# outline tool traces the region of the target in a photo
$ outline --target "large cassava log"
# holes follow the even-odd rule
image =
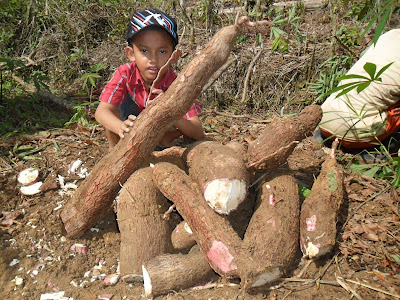
[[[247,249],[243,247],[243,242],[224,217],[216,213],[208,206],[201,193],[196,183],[185,173],[174,165],[167,163],[159,163],[153,167],[154,180],[161,191],[166,197],[175,203],[178,211],[187,222],[193,233],[194,237],[202,252],[209,262],[211,266],[216,272],[222,276],[230,278],[240,278],[244,286],[248,286],[257,280],[259,276],[263,276],[274,271],[267,260],[259,261],[251,256]]]
[[[172,245],[170,237],[172,232],[169,222],[163,219],[163,214],[167,211],[169,204],[167,200],[158,189],[152,178],[152,168],[148,167],[135,171],[129,178],[124,185],[119,195],[117,206],[117,214],[119,229],[121,234],[120,255],[120,272],[122,275],[131,274],[139,274],[142,270],[142,264],[158,255],[170,252],[172,249]]]
[[[249,174],[242,156],[231,148],[218,142],[208,141],[196,143],[194,147],[189,147],[186,154],[186,162],[189,167],[189,174],[199,185],[203,191],[203,195],[210,207],[214,209],[217,213],[224,214],[228,214],[237,208],[242,201],[246,199],[249,182]]]
[[[334,141],[331,152],[322,165],[320,173],[313,185],[310,195],[304,201],[301,208],[300,223],[300,241],[301,249],[305,257],[312,258],[317,258],[332,251],[335,245],[337,230],[337,220],[339,211],[344,199],[344,190],[343,175],[339,167],[335,158],[335,150],[338,142]]]
[[[153,297],[171,292],[172,291],[177,291],[191,287],[211,279],[214,273],[208,262],[200,251],[197,245],[192,248],[188,254],[164,254],[154,258],[143,265],[143,274],[145,294],[146,297]]]
[[[245,245],[253,256],[263,260],[271,261],[272,265],[276,267],[276,272],[260,278],[251,285],[255,287],[270,283],[281,277],[282,273],[292,267],[293,263],[300,252],[298,243],[299,237],[299,219],[300,209],[298,188],[298,184],[292,175],[286,170],[274,172],[270,175],[261,183],[259,187],[255,211],[251,219],[244,238]]]
[[[298,143],[308,135],[310,136],[322,118],[322,111],[319,105],[311,105],[302,110],[297,116],[288,118],[280,118],[268,124],[257,139],[249,145],[247,153],[247,164],[249,169],[254,171],[263,170],[272,170],[285,163],[290,154],[291,154]]]
[[[61,214],[61,219],[69,237],[78,237],[97,222],[111,205],[120,187],[133,172],[138,169],[142,162],[152,151],[160,139],[171,126],[188,111],[213,73],[226,62],[229,56],[234,42],[244,24],[249,25],[258,25],[248,21],[245,16],[233,25],[222,28],[209,42],[205,47],[179,74],[176,79],[165,93],[159,96],[153,101],[146,108],[138,117],[129,133],[104,157],[96,164],[91,173],[83,182],[76,191],[73,197],[65,206]]]

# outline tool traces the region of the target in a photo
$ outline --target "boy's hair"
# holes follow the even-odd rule
[[[144,11],[139,12],[135,12],[132,16],[129,22],[127,32],[127,41],[130,46],[135,35],[140,31],[147,29],[155,28],[159,28],[165,31],[171,37],[173,48],[178,44],[177,25],[175,19],[168,15],[156,9],[151,8]]]

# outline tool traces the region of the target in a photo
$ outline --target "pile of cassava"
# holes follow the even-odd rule
[[[110,153],[97,163],[92,172],[80,186],[62,212],[61,219],[70,238],[78,237],[100,220],[118,195],[117,216],[121,237],[120,260],[120,274],[126,278],[142,274],[146,296],[154,296],[189,287],[205,281],[216,273],[223,277],[240,279],[242,286],[247,289],[261,286],[279,279],[285,271],[291,268],[300,247],[305,257],[318,257],[333,249],[335,242],[337,213],[343,198],[343,181],[334,156],[334,148],[326,160],[309,196],[301,206],[296,180],[289,171],[279,167],[283,165],[298,143],[313,132],[321,118],[322,112],[319,106],[314,105],[307,107],[295,117],[279,120],[268,125],[255,141],[245,145],[233,142],[225,145],[214,141],[197,142],[185,148],[174,147],[158,152],[153,152],[157,142],[171,125],[188,110],[212,74],[220,68],[228,58],[234,41],[241,31],[251,27],[256,29],[268,27],[268,22],[249,22],[246,17],[236,19],[235,25],[222,28],[210,41],[199,55],[189,63],[166,92],[158,97],[140,114],[128,136],[119,142]],[[256,190],[250,194],[250,185]]]

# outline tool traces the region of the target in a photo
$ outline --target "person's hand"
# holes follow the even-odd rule
[[[161,95],[165,92],[163,90],[159,89],[153,89],[151,93],[152,94],[156,95],[155,96],[153,99],[149,100],[149,102],[154,100],[157,96]]]
[[[134,125],[134,121],[135,121],[137,117],[133,115],[129,115],[127,120],[123,121],[119,130],[118,134],[120,138],[124,138],[124,134],[129,132],[130,131],[132,126]]]

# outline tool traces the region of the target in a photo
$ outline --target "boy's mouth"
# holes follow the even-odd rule
[[[148,68],[148,69],[150,73],[154,73],[154,74],[158,73],[158,68],[155,67],[152,67]]]

